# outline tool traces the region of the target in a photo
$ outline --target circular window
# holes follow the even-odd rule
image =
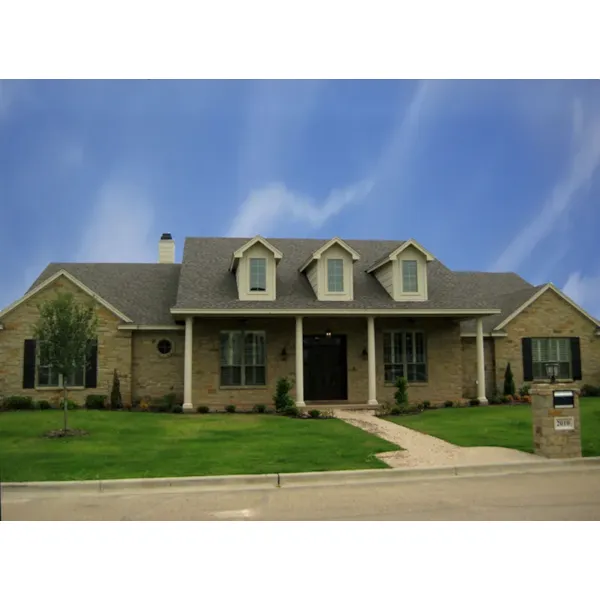
[[[160,355],[165,356],[167,356],[171,354],[172,350],[172,343],[170,340],[166,339],[162,339],[158,341],[157,345],[157,349]]]

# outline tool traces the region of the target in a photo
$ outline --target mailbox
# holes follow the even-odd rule
[[[574,408],[575,396],[575,392],[571,390],[553,390],[553,408]]]

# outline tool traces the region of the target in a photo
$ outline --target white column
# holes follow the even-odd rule
[[[485,365],[484,350],[483,327],[483,321],[481,317],[476,320],[476,343],[477,365],[477,397],[481,404],[488,404],[488,401],[486,397],[485,384]]]
[[[368,316],[368,343],[367,347],[368,357],[368,404],[373,405],[377,405],[378,403],[376,398],[377,394],[376,377],[376,352],[375,335],[374,316]]]
[[[184,362],[184,398],[183,411],[193,411],[192,396],[192,363],[193,335],[193,317],[187,317],[185,324],[185,339]]]
[[[306,406],[304,399],[304,379],[303,360],[304,356],[303,345],[303,316],[296,316],[296,348],[295,355],[296,363],[295,367],[296,404],[298,406]]]

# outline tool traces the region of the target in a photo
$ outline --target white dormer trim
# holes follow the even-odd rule
[[[279,262],[283,258],[283,254],[276,247],[269,243],[266,239],[259,235],[257,235],[243,245],[233,253],[229,270],[234,272],[239,261],[248,250],[258,243],[262,244],[266,248],[272,253],[276,262]]]
[[[322,254],[336,244],[342,247],[351,257],[353,262],[360,260],[360,255],[350,246],[341,239],[337,237],[335,237],[315,251],[300,268],[300,272],[304,272],[311,264],[312,262],[321,258]]]
[[[431,262],[436,258],[421,245],[413,239],[411,238],[399,246],[388,255],[384,257],[367,269],[366,273],[372,273],[383,266],[390,261],[397,259],[398,255],[405,251],[405,250],[411,246],[424,255],[426,261]]]
[[[235,273],[239,299],[247,301],[272,301],[276,299],[276,270],[278,262],[283,258],[283,253],[258,234],[233,253],[229,271]],[[253,258],[265,260],[265,290],[250,290],[250,265]]]
[[[424,301],[428,299],[428,289],[427,264],[436,258],[415,240],[411,239],[403,243],[386,256],[374,263],[366,272],[374,275],[392,298],[396,301]],[[403,288],[403,260],[413,260],[417,262],[417,270],[418,292],[406,292]]]

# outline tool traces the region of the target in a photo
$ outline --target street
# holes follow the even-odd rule
[[[459,476],[427,479],[397,480],[384,483],[370,483],[252,489],[209,491],[194,487],[164,488],[123,492],[102,492],[43,493],[39,491],[3,490],[2,513],[3,520],[600,520],[600,467],[522,474]]]

